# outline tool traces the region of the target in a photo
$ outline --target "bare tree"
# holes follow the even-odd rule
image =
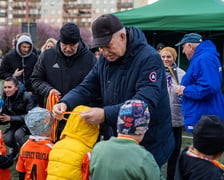
[[[88,46],[86,47],[90,48],[92,36],[90,31],[86,28],[80,28],[80,32],[83,42]]]
[[[55,28],[45,23],[37,23],[37,40],[36,47],[39,47],[40,48],[45,42],[48,38],[55,38],[57,41],[59,38],[60,28]]]
[[[37,48],[41,48],[42,46],[48,38],[54,38],[59,41],[60,27],[56,28],[49,25],[41,22],[42,23],[37,23],[37,32],[36,37],[37,35],[37,42],[33,45]],[[0,48],[4,53],[4,54],[8,52],[8,51],[12,49],[12,41],[15,37],[17,34],[21,33],[21,25],[13,25],[11,26],[10,26],[3,28],[0,29],[0,40],[1,38]],[[91,32],[86,28],[80,28],[80,33],[83,41],[87,46],[89,49],[91,42],[91,37],[92,39]]]

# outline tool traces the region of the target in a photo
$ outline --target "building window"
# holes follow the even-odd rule
[[[107,13],[108,9],[107,11],[107,8],[104,8],[103,11],[105,13]]]
[[[55,23],[55,19],[53,17],[50,21],[50,23]]]
[[[111,8],[110,11],[112,13],[116,12],[115,11],[115,8]]]
[[[95,13],[100,13],[100,11],[97,7],[97,9],[95,9]]]

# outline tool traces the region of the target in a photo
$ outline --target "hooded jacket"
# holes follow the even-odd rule
[[[186,87],[184,90],[184,95],[182,98],[182,106],[184,118],[184,124],[188,132],[193,131],[187,127],[194,126],[199,120],[202,115],[207,115],[211,114],[216,115],[223,119],[224,119],[224,100],[223,95],[221,91],[222,75],[222,68],[219,59],[219,55],[214,44],[209,40],[204,41],[197,47],[193,56],[190,60],[190,64],[186,73],[182,80],[181,84]]]
[[[19,87],[18,90],[13,96],[9,97],[6,96],[4,92],[2,98],[4,102],[2,113],[9,115],[11,119],[10,121],[10,125],[13,126],[20,126],[25,125],[24,118],[28,111],[32,109],[35,105],[31,95],[27,92],[26,92],[24,87],[23,84],[19,83]]]
[[[34,68],[34,70],[31,79],[33,88],[37,94],[42,96],[47,97],[51,89],[56,89],[60,92],[62,97],[69,91],[80,83],[81,83],[84,78],[92,68],[96,62],[96,58],[95,58],[94,54],[89,51],[84,43],[80,39],[80,43],[78,47],[77,53],[69,57],[64,56],[60,48],[60,42],[59,40],[54,48],[48,49],[41,54],[37,63]]]
[[[48,172],[47,180],[82,180],[82,161],[85,155],[92,150],[93,147],[97,140],[99,132],[99,127],[96,125],[92,125],[88,123],[83,119],[81,118],[80,113],[84,111],[91,109],[86,106],[77,106],[73,111],[70,116],[62,133],[60,139],[54,146],[50,153],[47,174]]]
[[[146,133],[144,138],[141,144],[153,154],[158,164],[161,165],[167,161],[173,150],[174,143],[171,120],[171,114],[167,89],[167,85],[164,65],[158,52],[146,43],[145,37],[143,33],[140,29],[132,27],[133,28],[126,28],[127,35],[127,46],[125,55],[113,62],[109,62],[105,57],[101,56],[99,60],[90,73],[89,73],[81,84],[72,90],[61,99],[61,102],[65,102],[70,109],[80,104],[85,104],[94,100],[98,96],[102,97],[105,113],[105,123],[113,129],[112,133],[116,136],[116,127],[118,114],[120,107],[126,100],[133,99],[138,99],[143,101],[148,104],[150,115],[150,119],[149,129]]]
[[[18,68],[20,70],[24,69],[24,71],[20,77],[17,78],[25,85],[27,91],[31,91],[31,86],[30,77],[32,73],[33,69],[34,66],[37,60],[37,56],[33,53],[33,44],[31,38],[25,35],[22,35],[18,40],[16,46],[16,48],[10,51],[3,59],[2,63],[0,67],[0,79],[5,79],[8,77],[12,76],[15,71]],[[28,43],[31,45],[31,46],[28,53],[26,55],[22,55],[20,49],[20,45],[25,42]]]

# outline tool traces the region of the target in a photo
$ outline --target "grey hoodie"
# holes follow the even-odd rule
[[[16,51],[22,58],[27,57],[32,53],[33,49],[33,45],[32,41],[30,37],[26,35],[21,35],[23,36],[20,36],[16,44]],[[22,55],[20,51],[19,46],[23,43],[25,42],[28,43],[32,46],[31,47],[29,51],[26,55]]]

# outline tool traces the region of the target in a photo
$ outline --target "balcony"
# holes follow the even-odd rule
[[[64,19],[73,18],[77,18],[77,14],[73,13],[63,13],[63,17]]]
[[[29,0],[29,3],[38,3],[39,2],[40,4],[41,0]]]
[[[7,9],[9,7],[6,5],[0,5],[0,9]]]
[[[118,9],[125,8],[133,8],[133,3],[123,2],[121,3],[120,1],[118,4],[117,2],[117,7]]]
[[[0,17],[7,17],[7,12],[0,12]]]
[[[23,6],[19,5],[15,5],[14,4],[13,9],[18,10],[23,10],[27,7],[25,5]]]
[[[26,15],[24,14],[13,14],[13,17],[16,18],[25,18]]]
[[[79,10],[78,13],[78,17],[83,18],[81,17],[87,18],[91,17],[91,10]]]
[[[73,3],[78,0],[64,0],[64,4],[66,3],[70,3],[68,2]]]
[[[85,3],[81,4],[77,4],[77,8],[80,9],[84,9],[82,8],[87,9],[91,9],[92,8],[92,4],[86,4],[88,3],[84,4]]]

